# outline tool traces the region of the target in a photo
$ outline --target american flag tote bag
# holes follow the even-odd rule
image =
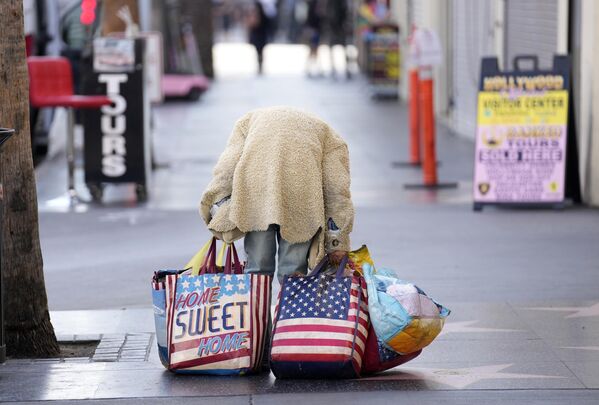
[[[259,370],[264,347],[270,302],[271,277],[266,275],[244,274],[234,247],[230,247],[227,256],[227,261],[222,272],[214,264],[215,248],[211,248],[198,274],[170,274],[165,277],[166,326],[169,370],[180,373],[227,375],[237,375]]]
[[[369,319],[365,284],[361,277],[344,277],[343,272],[347,259],[341,264],[336,274],[322,274],[326,257],[308,277],[286,277],[280,293],[276,309],[270,361],[271,369],[277,378],[359,378],[369,327]]]

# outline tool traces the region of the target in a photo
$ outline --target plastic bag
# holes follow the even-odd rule
[[[348,266],[354,271],[354,276],[362,276],[362,268],[364,264],[368,264],[374,268],[374,263],[370,255],[370,253],[366,245],[362,245],[359,249],[349,252],[348,256],[349,256]]]
[[[373,267],[366,262],[363,266],[363,272],[367,285],[369,300],[369,308],[371,321],[377,336],[382,343],[390,349],[400,354],[408,354],[416,352],[429,345],[439,334],[450,311],[430,298],[420,289],[415,285],[399,279],[392,271],[381,269],[375,273]]]

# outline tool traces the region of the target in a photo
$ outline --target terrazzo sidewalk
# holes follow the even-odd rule
[[[399,398],[410,398],[425,403],[442,400],[449,403],[500,403],[508,400],[532,403],[598,403],[599,392],[599,302],[565,302],[558,305],[538,302],[525,305],[474,303],[446,303],[453,312],[441,336],[414,361],[384,373],[358,380],[324,381],[276,380],[272,374],[244,377],[223,377],[176,375],[165,370],[159,362],[153,336],[153,313],[151,309],[141,309],[51,312],[51,316],[60,340],[100,339],[102,343],[92,358],[72,360],[10,360],[0,368],[0,401],[94,400],[114,400],[118,403],[154,403],[239,404],[302,403],[307,400],[317,403],[346,399],[347,403],[358,403],[360,398],[376,404]],[[140,350],[132,357],[125,354],[133,342],[132,350]]]

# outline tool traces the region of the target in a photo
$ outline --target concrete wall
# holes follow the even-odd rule
[[[586,183],[587,194],[586,194],[588,202],[592,205],[599,207],[599,52],[594,51],[594,59],[591,66],[593,73],[592,79],[593,83],[592,102],[592,118],[590,128],[591,132],[590,141],[588,146],[590,151],[589,155],[590,157],[588,164],[588,177]],[[588,0],[589,3],[593,3],[594,9],[592,26],[595,32],[591,34],[595,46],[599,46],[599,13],[599,4],[594,2],[594,0]]]
[[[592,72],[593,56],[591,39],[594,31],[592,21],[594,16],[593,7],[593,0],[578,0],[573,3],[572,15],[573,21],[571,33],[572,34],[570,51],[572,59],[572,91],[574,102],[577,133],[577,143],[579,150],[579,170],[581,181],[581,189],[584,199],[587,193],[588,172],[590,151],[591,129]]]
[[[596,85],[599,80],[599,75],[596,68],[599,64],[599,60],[594,51],[594,47],[599,44],[597,37],[597,19],[596,15],[599,11],[599,5],[593,0],[578,0],[572,5],[573,21],[571,33],[571,52],[573,63],[573,85],[572,89],[575,106],[575,115],[577,130],[577,140],[579,152],[579,169],[583,199],[587,202],[599,205],[599,199],[592,194],[599,188],[597,184],[599,177],[596,172],[593,176],[593,170],[598,170],[598,166],[595,162],[599,156],[592,150],[598,144],[596,130],[598,123],[597,115],[592,112],[598,103],[599,95],[595,90]]]
[[[497,35],[495,31],[497,24],[497,1],[491,0],[452,0],[450,11],[452,24],[449,35],[452,40],[452,48],[448,55],[447,66],[451,73],[448,77],[451,81],[448,86],[450,91],[451,103],[448,118],[452,129],[456,134],[471,139],[475,138],[476,128],[478,89],[481,58],[487,56],[501,56],[503,47],[503,34]]]

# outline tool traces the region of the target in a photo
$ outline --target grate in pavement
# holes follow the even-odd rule
[[[147,361],[153,338],[153,333],[128,333],[126,334],[110,334],[102,335],[102,338],[96,349],[91,361],[96,362],[140,362]]]
[[[62,348],[66,348],[67,351],[72,352],[71,356],[65,356],[65,350],[59,358],[39,359],[12,359],[10,363],[78,363],[101,362],[143,362],[148,360],[150,349],[153,341],[154,333],[128,333],[124,334],[99,334],[77,335],[63,335],[57,336],[59,344]]]

